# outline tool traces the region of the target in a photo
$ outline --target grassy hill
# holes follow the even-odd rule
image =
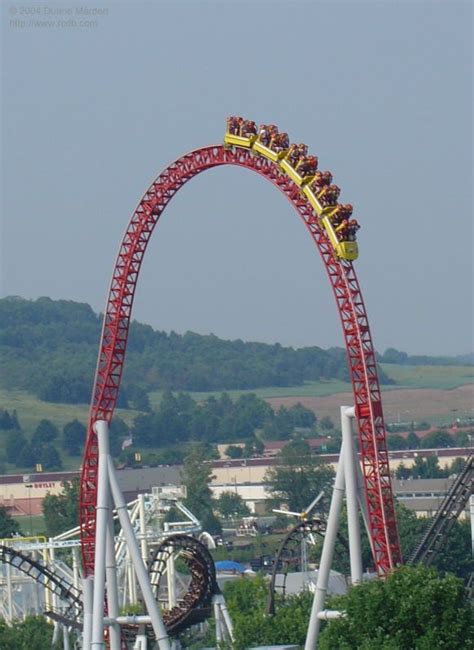
[[[317,347],[297,349],[275,345],[222,340],[213,335],[203,336],[189,332],[184,335],[155,331],[149,326],[134,322],[131,327],[121,402],[115,414],[131,427],[137,416],[150,406],[158,410],[165,390],[189,391],[195,401],[203,402],[226,391],[234,402],[242,395],[253,393],[278,408],[280,404],[293,404],[300,400],[320,417],[327,415],[336,419],[340,402],[351,399],[352,386],[348,381],[345,351],[339,347],[326,350]],[[75,419],[86,424],[102,319],[88,305],[67,301],[53,301],[46,297],[32,302],[15,297],[0,300],[0,354],[2,365],[0,376],[0,408],[16,412],[23,432],[30,440],[40,420],[48,419],[59,428]],[[470,389],[454,397],[455,389],[474,384],[474,367],[471,354],[455,358],[439,357],[411,357],[392,348],[379,357],[380,374],[385,395],[399,395],[399,399],[384,399],[387,422],[406,411],[437,424],[453,417],[452,413],[468,412],[465,402],[469,399]],[[61,450],[64,469],[77,468],[80,458],[69,456]],[[4,453],[6,437],[0,430],[0,463]],[[5,463],[4,471],[19,471]],[[454,391],[452,401],[445,391]]]

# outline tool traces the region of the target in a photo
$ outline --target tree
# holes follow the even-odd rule
[[[234,492],[228,491],[223,491],[216,502],[216,508],[224,519],[229,519],[247,516],[250,515],[250,511],[240,495]]]
[[[466,461],[464,458],[458,457],[452,461],[452,462],[449,468],[449,475],[457,475],[463,471],[466,465]]]
[[[32,447],[30,443],[26,443],[22,448],[18,455],[15,463],[18,467],[31,468],[35,465],[35,460],[36,460],[34,452]]]
[[[80,422],[76,419],[64,425],[63,430],[63,447],[71,456],[77,456],[82,453],[85,443],[87,430],[85,425]]]
[[[471,529],[470,522],[465,520],[457,520],[453,525],[445,542],[440,552],[435,558],[432,563],[434,567],[443,572],[448,571],[466,580],[474,571],[474,560],[472,556],[472,548]]]
[[[385,580],[374,580],[352,588],[346,596],[332,599],[328,607],[346,611],[346,616],[330,622],[321,633],[319,647],[323,650],[340,650],[377,648],[383,650],[404,650],[438,648],[458,650],[474,647],[474,618],[461,580],[448,574],[442,578],[434,569],[419,567],[401,567],[389,575]]]
[[[53,627],[44,616],[38,616],[36,617],[28,617],[24,620],[15,620],[10,627],[3,621],[0,622],[0,648],[7,650],[51,650],[51,648],[58,648],[63,646],[58,643],[52,646]]]
[[[243,456],[244,450],[242,447],[238,446],[231,445],[226,448],[225,452],[228,457],[232,459],[236,459],[244,457]]]
[[[402,461],[399,465],[395,471],[395,475],[397,479],[401,480],[405,480],[409,478],[410,477],[412,473],[411,468],[406,466]]]
[[[36,453],[37,459],[42,465],[44,469],[51,470],[58,470],[62,469],[62,460],[60,455],[58,451],[54,445],[49,443],[43,445]]]
[[[5,538],[12,537],[15,533],[19,532],[19,527],[18,523],[11,517],[7,510],[4,506],[0,506],[0,538]]]
[[[455,446],[455,442],[452,436],[446,431],[437,430],[439,431],[433,431],[425,435],[421,441],[421,447],[425,449],[445,448],[449,448]]]
[[[438,458],[435,456],[429,456],[423,459],[421,456],[417,456],[412,467],[412,474],[413,478],[442,478],[446,476],[446,472],[440,468]]]
[[[209,486],[212,479],[212,468],[210,464],[205,462],[206,455],[205,450],[202,445],[196,444],[191,447],[189,455],[185,459],[182,474],[183,483],[187,489],[187,496],[185,504],[201,522],[204,529],[211,533],[220,533],[221,529],[220,525],[213,512],[213,506],[212,493]]]
[[[38,424],[34,433],[32,437],[31,443],[33,448],[35,452],[41,448],[44,445],[51,442],[57,438],[59,433],[58,429],[51,421],[46,419],[42,419]]]
[[[403,364],[407,361],[408,357],[407,353],[398,350],[394,348],[387,348],[381,358],[381,362],[389,364]]]
[[[402,435],[398,434],[391,434],[387,436],[387,442],[389,450],[398,450],[407,448],[407,441]]]
[[[264,577],[259,576],[253,579],[243,578],[225,583],[224,590],[227,605],[233,622],[235,638],[234,650],[246,650],[257,645],[290,644],[295,644],[302,647],[305,641],[313,596],[308,590],[297,596],[286,597],[285,604],[278,607],[275,615],[271,617],[267,616],[265,610],[268,598],[268,584]]]
[[[323,431],[329,431],[334,430],[335,426],[332,420],[329,416],[324,416],[320,421],[320,426]]]
[[[289,509],[295,511],[302,511],[323,489],[327,500],[329,499],[334,475],[333,469],[329,466],[324,464],[316,457],[312,455],[308,443],[302,440],[294,440],[284,447],[277,457],[277,464],[267,470],[265,480],[271,486],[269,490],[273,497],[285,501],[288,505]]]
[[[407,443],[407,448],[410,449],[418,449],[420,446],[420,440],[419,438],[414,431],[410,431],[408,434],[406,439]]]
[[[5,447],[6,454],[6,458],[9,463],[16,464],[21,453],[24,448],[29,444],[26,438],[22,432],[14,431],[9,431],[7,435]]]
[[[0,430],[20,430],[20,426],[18,420],[16,410],[13,410],[11,415],[8,410],[4,409],[0,409]]]
[[[112,456],[117,457],[119,456],[122,450],[122,444],[124,440],[130,436],[130,429],[124,420],[116,416],[112,421],[109,430],[109,436],[110,452]]]
[[[78,525],[79,521],[78,515],[79,493],[79,481],[75,480],[71,482],[64,482],[61,494],[57,495],[47,494],[43,501],[43,510],[47,534],[49,537],[57,535]]]

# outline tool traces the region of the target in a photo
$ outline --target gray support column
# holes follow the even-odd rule
[[[107,594],[108,616],[112,619],[116,619],[119,614],[118,592],[114,540],[114,526],[112,509],[110,509],[108,515],[108,521],[106,547],[106,570]],[[121,640],[120,627],[117,623],[109,624],[109,640],[110,650],[121,650]]]
[[[118,484],[112,459],[109,455],[108,462],[108,475],[115,506],[130,553],[138,580],[146,606],[148,612],[151,618],[152,624],[157,641],[160,650],[170,650],[170,641],[163,623],[159,607],[155,599],[150,583],[147,571],[140,554],[140,550],[131,524],[126,505]]]
[[[339,459],[330,508],[318,575],[316,589],[313,601],[305,646],[305,650],[313,650],[316,648],[320,625],[319,612],[323,612],[333,555],[339,524],[340,515],[344,492],[344,466],[345,442],[343,438]]]
[[[83,619],[83,625],[82,646],[83,650],[90,650],[92,635],[92,622],[93,600],[93,577],[90,576],[82,580]]]
[[[344,449],[344,465],[346,496],[348,529],[349,535],[350,564],[351,568],[351,581],[353,585],[362,583],[362,566],[359,517],[358,506],[356,463],[358,460],[354,452],[354,447],[352,427],[352,420],[355,414],[354,407],[341,406],[341,413],[342,433]]]
[[[97,493],[94,573],[93,614],[91,650],[98,650],[105,648],[104,639],[104,616],[105,594],[106,562],[106,540],[108,523],[109,505],[108,456],[109,452],[108,423],[102,419],[95,423],[94,428],[97,434],[99,454],[98,463],[98,489]]]

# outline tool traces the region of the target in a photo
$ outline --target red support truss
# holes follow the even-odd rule
[[[113,274],[104,320],[81,477],[80,506],[81,540],[83,563],[86,575],[93,572],[94,560],[98,457],[97,438],[92,425],[99,419],[111,420],[117,399],[123,368],[135,290],[142,261],[149,240],[159,218],[170,200],[184,184],[199,173],[216,166],[230,164],[254,170],[269,180],[285,194],[303,220],[321,254],[335,297],[343,330],[358,422],[359,438],[372,549],[379,574],[385,574],[402,561],[393,502],[381,398],[374,351],[366,312],[361,291],[352,263],[336,258],[331,245],[310,204],[291,179],[282,172],[277,164],[246,149],[229,149],[222,146],[209,146],[187,154],[169,166],[151,185],[140,202],[128,226],[120,248]]]

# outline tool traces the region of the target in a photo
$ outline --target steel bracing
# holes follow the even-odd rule
[[[306,226],[320,253],[333,290],[341,321],[347,354],[359,429],[359,447],[362,464],[372,549],[376,566],[380,574],[385,574],[402,561],[394,509],[381,397],[374,352],[366,310],[357,277],[351,262],[337,258],[330,242],[310,204],[298,187],[276,164],[247,150],[216,145],[202,148],[188,153],[165,169],[151,185],[137,207],[128,226],[120,248],[114,270],[105,313],[81,477],[80,517],[83,565],[86,574],[92,574],[94,566],[95,511],[97,495],[98,459],[97,437],[92,426],[99,418],[111,422],[118,395],[123,368],[136,285],[147,245],[157,222],[170,200],[185,183],[201,172],[222,165],[241,166],[259,173],[281,190],[293,205]]]
[[[428,526],[420,542],[408,559],[407,564],[412,565],[419,562],[427,565],[431,564],[442,548],[455,522],[466,507],[473,492],[474,468],[474,457],[471,452],[463,469],[454,481],[451,487]]]

